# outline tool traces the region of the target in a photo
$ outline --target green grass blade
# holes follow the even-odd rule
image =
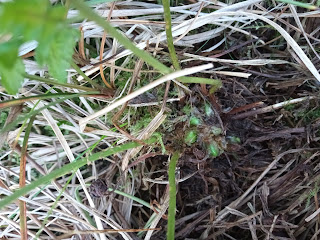
[[[0,102],[0,109],[3,108],[11,107],[17,105],[22,104],[22,103],[34,100],[42,100],[56,98],[60,97],[71,98],[76,94],[73,93],[50,93],[46,94],[43,94],[34,96],[24,97],[16,99],[9,100]],[[100,92],[96,91],[92,91],[90,92],[86,92],[80,93],[82,97],[87,96],[100,94]]]
[[[43,176],[22,188],[16,191],[11,195],[4,198],[0,201],[0,209],[4,207],[20,197],[26,194],[32,190],[54,179],[64,175],[68,173],[73,172],[77,170],[81,167],[85,165],[89,162],[92,162],[97,160],[117,153],[123,151],[139,146],[141,144],[134,142],[129,143],[125,144],[100,152],[94,154],[87,158],[83,158],[77,161],[67,164],[60,168],[53,171],[47,175]],[[157,139],[153,137],[145,141],[148,144],[154,143]]]
[[[52,80],[45,78],[34,75],[30,75],[25,73],[26,74],[23,74],[24,77],[30,79],[36,80],[42,82],[52,85],[60,86],[65,87],[77,89],[85,91],[96,91],[96,89],[91,88],[83,86],[72,84],[59,82],[54,80]]]
[[[166,74],[172,72],[172,70],[154,58],[148,53],[138,48],[126,37],[113,27],[112,27],[110,23],[98,15],[86,4],[81,0],[73,0],[71,1],[73,5],[76,8],[80,11],[81,15],[97,23],[98,24],[106,31],[112,36],[118,40],[126,49],[128,49],[134,53],[134,54],[142,59],[153,67],[161,72],[161,73]]]
[[[216,79],[212,79],[196,77],[183,77],[179,78],[179,81],[183,83],[192,83],[207,84],[214,85],[218,88],[222,86],[222,85],[221,81]]]
[[[86,4],[91,6],[92,5],[104,3],[107,3],[117,1],[115,0],[92,0],[84,2],[86,3]]]
[[[45,218],[42,222],[41,228],[38,231],[36,235],[37,239],[38,238],[43,230],[45,225],[53,210],[57,205],[60,198],[74,176],[75,172],[72,172],[74,173],[70,176],[65,185],[61,190],[54,203],[47,214]],[[99,140],[94,143],[91,147],[87,149],[78,156],[77,157],[75,160],[76,161],[82,157],[86,152],[91,153],[91,151],[95,149],[100,142],[106,137],[104,136],[102,136]],[[94,221],[93,221],[88,212],[82,209],[80,210],[83,211],[83,212],[88,221],[92,226],[96,227],[96,225]],[[82,202],[82,201],[78,200],[81,198],[79,192],[79,187],[76,188],[76,193],[75,193],[77,201]]]
[[[59,193],[59,194],[50,209],[47,213],[45,218],[43,220],[40,228],[36,234],[36,240],[38,239],[44,228],[44,227],[48,221],[48,220],[50,216],[53,211],[54,208],[56,208],[57,204],[63,193],[64,192],[71,181],[75,173],[75,171],[69,178],[66,183],[64,187],[63,187]]]
[[[98,15],[88,6],[84,2],[80,0],[71,0],[72,4],[79,10],[81,15],[91,20],[96,22],[98,24],[106,31],[112,36],[118,40],[125,48],[130,50],[137,56],[144,60],[144,61],[152,66],[163,74],[167,74],[173,72],[173,70],[169,68],[154,58],[148,53],[138,48],[125,36],[116,30],[116,28],[112,27],[110,23],[103,18]],[[207,84],[211,84],[216,85],[218,80],[216,80],[201,78],[200,79],[187,77],[182,77],[177,80],[186,83],[199,83],[199,82]],[[220,80],[218,84],[221,84]]]
[[[38,109],[32,111],[26,114],[24,114],[20,115],[17,119],[4,127],[0,130],[0,134],[2,133],[10,130],[18,124],[26,119],[28,119],[37,114],[43,110],[48,108],[59,103],[71,98],[79,97],[80,96],[84,94],[82,93],[77,93],[79,94],[75,94],[70,97],[64,97],[60,99],[58,99],[54,102],[49,103],[45,106]]]
[[[174,240],[175,234],[175,222],[176,202],[176,190],[175,173],[176,165],[179,158],[180,153],[179,152],[175,152],[172,157],[169,164],[169,197],[170,197],[169,201],[168,218],[167,235],[167,239],[170,240]]]
[[[96,88],[98,89],[102,89],[102,87],[98,84],[96,83],[92,80],[86,75],[85,74],[78,66],[79,65],[75,64],[72,60],[71,65],[77,72],[80,76],[81,76],[92,85]]]
[[[314,10],[318,9],[318,7],[310,4],[296,1],[290,0],[278,0],[276,1],[290,4],[300,7],[312,10]]]
[[[170,0],[163,0],[162,2],[164,10],[164,17],[166,25],[165,29],[166,31],[167,41],[169,52],[172,62],[173,65],[176,70],[180,70],[180,65],[175,51],[172,34],[172,28],[171,30],[172,25],[171,23],[170,4]]]
[[[84,215],[87,220],[92,226],[97,227],[95,222],[94,221],[91,217],[89,213],[83,209],[80,209]],[[76,199],[79,203],[82,203],[82,197],[80,195],[79,190],[81,186],[78,186],[75,191],[75,195]]]

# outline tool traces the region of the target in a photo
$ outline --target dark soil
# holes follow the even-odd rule
[[[188,87],[194,91],[177,104],[167,104],[176,117],[185,115],[182,108],[191,104],[204,123],[198,128],[201,133],[196,143],[188,145],[183,141],[186,131],[190,128],[188,120],[177,122],[170,131],[164,130],[164,143],[168,151],[178,150],[182,153],[177,166],[178,179],[183,179],[177,186],[176,239],[315,239],[319,230],[319,215],[308,219],[319,207],[319,195],[320,167],[319,152],[320,148],[319,139],[320,112],[318,95],[319,84],[302,65],[282,65],[242,66],[216,63],[215,67],[224,67],[224,71],[235,71],[252,74],[248,79],[215,74],[203,76],[222,80],[223,86],[212,95],[208,86],[193,85]],[[258,59],[267,54],[281,54],[284,61],[295,62],[285,46],[272,47],[268,46],[256,47],[254,40],[234,34],[228,41],[229,46],[221,46],[219,50],[202,55],[242,60]],[[145,159],[146,168],[150,170],[148,178],[168,177],[165,171],[168,155],[157,154]],[[141,189],[137,195],[146,201],[162,202],[168,185],[152,184],[148,189]],[[143,212],[136,208],[133,215],[138,219],[131,227],[141,228],[148,219],[145,214],[152,214],[152,211]],[[267,42],[273,39],[276,32],[270,28],[266,31],[252,29],[252,33]],[[218,157],[209,156],[205,142],[214,141],[220,144],[221,151]],[[167,222],[164,217],[157,225],[163,228],[153,236],[153,239],[165,239]],[[285,104],[279,108],[266,108],[282,102],[303,97],[309,97],[294,104]],[[205,133],[212,125],[222,129],[221,135],[215,136]],[[207,117],[203,111],[204,103],[209,103],[214,112],[214,117]],[[320,68],[320,60],[315,57],[311,59],[316,67]],[[204,62],[193,62],[185,67],[201,64]],[[216,44],[217,41],[208,42],[209,46]],[[307,44],[302,40],[300,44],[303,46]],[[246,192],[251,186],[251,190]]]

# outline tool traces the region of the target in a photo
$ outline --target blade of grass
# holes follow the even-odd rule
[[[175,152],[172,157],[169,164],[169,174],[168,172],[169,178],[169,195],[170,199],[169,201],[168,216],[167,235],[167,239],[170,240],[174,240],[175,234],[175,222],[176,202],[176,190],[175,173],[176,165],[179,158],[180,153],[179,152]]]
[[[31,130],[35,117],[32,117],[30,120],[26,129],[21,152],[20,166],[19,183],[19,187],[22,188],[25,186],[26,180],[26,158],[28,141]],[[20,217],[20,235],[22,240],[26,240],[28,239],[27,226],[26,203],[26,202],[21,200],[19,201]]]
[[[164,17],[166,26],[165,27],[167,39],[167,41],[169,52],[172,62],[173,65],[176,70],[180,70],[180,67],[178,59],[175,51],[172,34],[172,28],[171,30],[172,25],[171,23],[170,4],[170,0],[163,0],[162,2],[164,10]]]
[[[47,94],[43,94],[34,96],[24,97],[16,99],[9,100],[0,102],[0,109],[2,108],[6,108],[21,104],[29,101],[38,100],[42,100],[61,97],[69,98],[73,98],[73,97],[75,94],[76,93],[49,93]],[[105,97],[105,95],[101,95],[100,92],[96,91],[92,91],[90,92],[84,92],[76,94],[83,97],[90,97],[90,95],[95,95],[91,97],[97,97],[95,96],[100,95],[100,97]]]
[[[12,144],[12,148],[16,148],[15,147],[18,142],[20,136],[23,130],[25,125],[26,125],[29,118],[25,118],[19,130],[19,131],[16,136],[15,139],[14,143]],[[34,112],[34,111],[36,107],[40,102],[40,100],[38,100],[31,110],[30,113]],[[49,90],[47,90],[46,94],[50,93],[49,92]],[[32,115],[31,118],[35,117],[35,115]],[[5,128],[7,126],[6,124]]]
[[[59,169],[53,171],[47,175],[43,176],[22,188],[16,191],[11,195],[4,198],[0,201],[0,209],[11,203],[13,201],[26,194],[35,188],[66,174],[77,170],[81,167],[89,163],[97,160],[117,153],[123,151],[140,146],[140,144],[135,142],[132,142],[125,144],[100,152],[96,153],[91,156],[87,158],[82,158],[77,161],[70,163],[65,165]],[[153,137],[145,141],[146,144],[151,144],[156,142],[157,138]]]
[[[71,65],[77,72],[77,73],[81,76],[92,85],[96,88],[100,90],[103,88],[98,84],[96,83],[92,80],[86,75],[85,74],[72,60]]]
[[[311,10],[315,10],[319,8],[317,6],[306,3],[296,1],[290,0],[276,0],[276,1],[290,4],[300,7],[305,8]]]
[[[33,75],[31,75],[24,73],[26,74],[23,74],[24,77],[30,79],[36,80],[42,82],[52,85],[60,86],[65,87],[77,89],[85,91],[96,91],[96,89],[91,88],[78,85],[71,84],[67,83],[63,83],[53,80],[48,79]]]
[[[2,133],[10,130],[15,126],[26,119],[28,119],[32,117],[32,116],[37,114],[43,110],[48,108],[59,103],[71,98],[82,96],[80,95],[84,93],[78,93],[76,94],[75,94],[70,97],[64,97],[60,99],[58,99],[54,102],[49,103],[45,106],[41,108],[35,110],[26,114],[20,115],[19,116],[16,120],[7,125],[0,130],[0,134]]]
[[[37,240],[43,230],[46,223],[47,223],[50,216],[53,211],[54,208],[56,208],[57,204],[63,193],[66,189],[75,174],[75,172],[73,172],[62,189],[61,190],[55,201],[48,212],[47,212],[46,216],[42,222],[41,226],[37,233],[36,232],[36,237],[35,239]]]
[[[137,56],[143,59],[147,63],[153,67],[158,70],[163,74],[168,74],[174,71],[169,68],[153,57],[148,53],[142,50],[137,47],[125,36],[119,32],[108,22],[103,18],[98,15],[88,6],[84,2],[80,0],[71,0],[72,4],[79,10],[81,15],[95,22],[99,25],[112,36],[117,39],[118,42],[131,51]],[[195,81],[201,81],[202,83],[215,85],[218,82],[211,79],[204,79],[206,78],[199,79],[191,77],[179,77],[178,80],[182,82],[189,83],[195,83]]]
[[[81,210],[90,224],[96,228],[97,227],[95,222],[94,221],[91,217],[89,213],[86,211],[82,209]],[[75,196],[77,201],[81,203],[82,203],[82,199],[79,193],[79,190],[81,186],[78,186],[75,191]]]
[[[112,36],[118,40],[125,48],[130,50],[131,51],[136,55],[141,58],[146,62],[156,69],[165,74],[170,73],[170,69],[160,62],[154,58],[148,53],[138,48],[126,37],[114,28],[110,23],[106,21],[98,15],[86,4],[81,0],[70,0],[74,7],[75,7],[79,10],[81,15],[95,22],[101,26],[106,31]]]
[[[53,210],[57,205],[60,198],[68,185],[72,179],[75,173],[75,171],[69,178],[65,185],[61,190],[59,194],[54,203],[48,212],[43,222],[41,227],[37,233],[36,236],[38,238],[43,230],[46,223],[49,217]],[[77,157],[75,160],[76,161],[81,158],[84,154],[88,152],[91,153],[96,147],[106,136],[100,136],[102,137],[89,148],[87,149],[79,155]],[[95,223],[91,217],[90,216],[88,212],[82,209],[80,210],[83,211],[85,216],[90,224],[95,227],[97,227]],[[78,202],[81,202],[77,199],[80,198],[78,191],[79,187],[77,187],[76,190],[76,198]],[[116,131],[116,129],[111,130],[114,131]]]
[[[87,3],[85,4],[92,5],[104,3],[107,3],[117,1],[115,0],[91,0],[84,3]]]

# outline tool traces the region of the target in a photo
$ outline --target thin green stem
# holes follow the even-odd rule
[[[103,18],[98,15],[88,6],[81,0],[71,0],[72,4],[77,8],[84,17],[96,22],[98,24],[106,31],[112,36],[118,40],[125,48],[130,50],[137,56],[143,59],[147,63],[153,67],[158,70],[163,74],[168,74],[174,71],[169,68],[154,58],[148,53],[138,48],[125,36],[116,30],[116,28],[112,27],[110,23]],[[179,77],[178,80],[185,83],[190,83],[199,82],[207,84],[211,84],[216,85],[218,80],[207,79],[201,78],[200,79],[191,77]],[[220,80],[218,84],[221,84]]]
[[[221,81],[216,79],[212,79],[196,77],[180,77],[179,80],[180,82],[185,83],[192,83],[207,84],[216,85],[217,87],[218,88],[222,86],[222,85]]]
[[[0,109],[2,108],[6,108],[21,104],[27,102],[35,100],[41,100],[58,98],[60,97],[71,98],[76,94],[74,93],[50,93],[48,94],[44,94],[26,97],[19,98],[0,102]],[[88,96],[89,98],[91,94],[95,96],[101,92],[97,91],[93,91],[91,92],[77,93],[77,95],[78,97],[80,93],[82,97]],[[105,95],[100,95],[103,96]]]
[[[169,201],[168,218],[167,235],[167,239],[170,240],[174,240],[175,238],[175,222],[176,202],[176,190],[175,173],[176,165],[179,158],[180,153],[179,152],[175,152],[172,157],[169,164],[169,197],[170,197]]]
[[[299,7],[305,8],[307,9],[314,10],[318,9],[318,7],[310,4],[297,1],[289,0],[275,0],[277,1],[290,4],[295,5]]]
[[[130,50],[131,51],[136,55],[141,58],[147,63],[164,74],[170,73],[171,72],[170,68],[167,67],[163,64],[154,58],[148,53],[138,48],[125,36],[116,29],[117,28],[112,27],[110,23],[98,15],[86,4],[81,0],[71,0],[73,5],[77,8],[84,17],[97,23],[98,24],[106,31],[112,36],[118,40],[125,48]]]
[[[61,190],[59,194],[54,203],[47,214],[45,218],[42,222],[41,228],[39,230],[36,235],[36,237],[39,237],[44,228],[45,223],[46,224],[49,217],[53,210],[57,205],[58,201],[62,195],[68,185],[72,179],[75,173],[75,171],[69,178],[65,185]],[[77,157],[75,160],[76,161],[82,157],[85,153],[89,153],[89,155],[106,136],[102,136],[98,141],[94,143],[91,147],[87,149],[78,156]],[[88,212],[81,209],[86,217],[88,221],[92,226],[96,227],[96,225],[95,223],[90,216]],[[77,187],[76,190],[76,197],[77,201],[82,202],[80,201],[79,200],[80,196],[79,191],[79,187]],[[113,130],[114,131],[117,129]]]
[[[173,65],[176,70],[180,70],[181,69],[180,66],[175,50],[173,40],[172,31],[171,27],[172,27],[171,21],[170,4],[170,0],[163,0],[162,2],[164,9],[164,17],[166,25],[165,26],[167,41],[169,52],[172,62]]]
[[[60,86],[65,87],[77,89],[85,91],[96,91],[96,89],[91,88],[78,85],[71,84],[67,83],[61,83],[57,81],[51,80],[41,77],[33,75],[31,75],[24,73],[26,74],[23,74],[24,77],[30,79],[36,80],[42,82],[52,85]]]
[[[80,209],[84,215],[87,220],[92,226],[97,227],[96,224],[90,215],[89,212],[85,211],[87,210],[81,209]],[[75,197],[78,202],[82,203],[82,198],[79,192],[79,190],[81,186],[78,186],[75,191]]]
[[[77,93],[79,94],[75,94],[70,97],[63,97],[60,99],[58,99],[53,102],[46,104],[45,106],[38,109],[33,110],[27,114],[19,115],[17,119],[3,127],[4,128],[0,129],[0,134],[2,133],[10,130],[19,123],[23,121],[32,117],[32,116],[37,114],[43,110],[48,108],[61,102],[63,102],[71,98],[72,96],[72,98],[81,96],[81,94]]]
[[[103,88],[98,84],[96,83],[92,80],[86,75],[84,73],[72,60],[71,65],[77,72],[80,76],[81,76],[92,85],[96,88],[99,89]]]
[[[43,220],[41,226],[41,227],[36,234],[36,240],[37,240],[44,228],[44,227],[48,221],[48,220],[52,213],[54,208],[56,208],[57,204],[63,193],[64,192],[71,181],[75,173],[75,171],[69,178],[66,183],[64,187],[61,190],[55,201],[48,212],[47,212],[46,216]]]
[[[41,177],[22,188],[17,190],[11,195],[4,198],[0,201],[0,209],[4,207],[20,197],[26,194],[32,190],[44,184],[64,175],[68,173],[77,171],[80,167],[84,166],[90,162],[91,162],[116,154],[116,153],[140,146],[140,144],[136,142],[132,142],[125,144],[96,153],[88,157],[82,158],[77,161],[74,161],[70,163],[65,165],[62,167],[51,172],[46,175]],[[158,140],[154,137],[153,137],[145,141],[146,144],[151,144],[156,142]]]

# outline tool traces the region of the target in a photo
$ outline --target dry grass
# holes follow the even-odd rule
[[[281,3],[250,0],[235,4],[220,2],[190,0],[171,8],[173,37],[182,69],[213,63],[214,67],[210,69],[196,69],[197,76],[223,80],[223,87],[214,94],[209,94],[209,86],[193,84],[183,85],[175,81],[165,90],[164,82],[178,77],[160,78],[158,73],[145,64],[140,68],[134,68],[138,60],[129,51],[124,49],[95,23],[88,21],[74,23],[73,27],[82,29],[83,41],[75,58],[82,60],[78,65],[86,75],[102,86],[100,67],[108,84],[116,87],[114,97],[107,99],[99,97],[69,99],[37,114],[28,142],[26,172],[27,184],[75,159],[79,155],[98,141],[98,146],[92,151],[100,151],[112,145],[126,142],[129,138],[143,140],[155,132],[162,133],[164,144],[169,152],[178,146],[183,153],[179,159],[177,173],[178,190],[177,194],[176,239],[319,239],[320,234],[319,201],[320,168],[319,153],[319,74],[320,10],[311,11]],[[27,205],[27,226],[29,239],[34,238],[41,227],[38,239],[56,239],[63,234],[70,233],[65,239],[165,239],[166,225],[165,215],[168,206],[167,169],[168,154],[163,153],[160,143],[156,146],[143,146],[96,162],[78,170],[63,191],[70,175],[59,178],[21,198]],[[162,6],[154,2],[120,1],[113,5],[104,3],[92,5],[99,15],[107,19],[140,48],[150,52],[163,63],[170,67],[165,33]],[[205,152],[200,143],[192,147],[177,144],[176,139],[189,126],[182,121],[188,116],[182,110],[186,104],[200,109],[204,102],[210,103],[215,113],[215,124],[223,130],[219,140],[224,143],[224,152],[217,158],[208,157],[202,158],[195,152]],[[18,128],[0,136],[0,184],[2,197],[19,187],[19,159],[24,133]],[[0,239],[20,239],[18,203],[13,203],[0,210]],[[0,101],[48,92],[80,92],[66,87],[52,87],[46,84],[28,80],[17,96],[8,96],[1,88]],[[89,193],[89,184],[97,179],[103,179],[109,186],[152,203],[154,210],[148,209],[129,198],[110,192],[97,199]],[[14,107],[9,111],[1,109],[1,121],[13,119],[20,114],[45,105],[55,100],[43,100],[35,107],[36,101],[27,102],[21,107]],[[47,69],[38,67],[31,57],[26,57],[24,61],[28,74],[47,75]],[[93,87],[74,70],[69,69],[69,81],[89,87]],[[123,131],[112,131],[113,125],[111,119],[128,100],[128,105],[117,120]],[[20,48],[20,55],[28,54],[35,49],[37,43],[31,42]],[[143,234],[120,230],[145,228],[158,228]],[[68,18],[77,16],[77,10],[69,10]],[[118,233],[96,231],[114,228]],[[241,143],[231,141],[232,137],[240,137]],[[101,40],[106,43],[101,51]],[[148,88],[135,90],[148,84]]]

